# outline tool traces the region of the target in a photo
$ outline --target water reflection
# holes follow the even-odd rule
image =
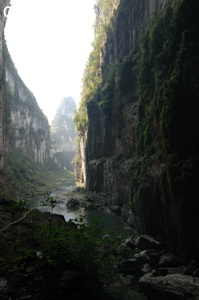
[[[49,212],[57,214],[63,215],[66,221],[68,221],[71,219],[79,219],[80,217],[84,217],[84,222],[89,223],[94,219],[99,220],[99,225],[102,229],[119,234],[130,235],[133,231],[123,229],[126,227],[117,216],[113,215],[108,211],[94,210],[89,210],[81,207],[79,208],[68,209],[66,205],[69,199],[69,192],[73,191],[76,188],[73,186],[63,186],[56,189],[51,192],[50,197],[53,197],[58,203],[53,209],[49,206],[43,206],[42,203],[46,201],[47,197],[43,197],[39,199],[35,199],[30,201],[28,205],[29,208],[36,208],[42,212]]]

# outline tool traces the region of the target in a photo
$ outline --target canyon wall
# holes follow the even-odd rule
[[[39,107],[33,94],[28,89],[19,76],[10,56],[4,39],[4,29],[6,21],[4,14],[4,8],[10,4],[10,1],[1,1],[0,6],[0,170],[4,170],[6,152],[15,149],[20,151],[36,162],[43,164],[45,160],[49,159],[50,151],[49,153],[50,143],[50,131],[47,119]]]
[[[5,156],[5,146],[6,148],[5,141],[4,122],[5,115],[4,114],[4,109],[3,90],[3,68],[4,64],[3,57],[3,45],[4,33],[4,29],[6,21],[6,19],[3,13],[5,7],[9,5],[11,1],[7,0],[2,0],[0,3],[0,170],[2,170],[4,166]]]
[[[51,125],[51,142],[52,140],[51,156],[54,160],[57,163],[61,166],[66,168],[71,171],[74,171],[74,166],[72,162],[76,153],[76,147],[75,143],[76,135],[75,130],[74,121],[73,121],[76,109],[75,100],[71,97],[67,97],[62,99],[61,103],[56,113]]]
[[[199,261],[199,245],[197,229],[199,225],[199,203],[197,197],[197,185],[199,181],[199,145],[197,136],[199,128],[199,124],[197,115],[199,94],[198,86],[199,70],[198,44],[199,32],[199,24],[197,15],[198,3],[187,1],[146,0],[136,1],[121,0],[114,14],[106,31],[104,42],[101,46],[98,65],[91,54],[90,67],[95,64],[100,70],[100,74],[95,91],[88,92],[80,107],[79,115],[75,118],[79,132],[80,140],[84,140],[84,152],[79,151],[80,158],[77,164],[78,181],[86,185],[88,190],[106,193],[110,198],[110,209],[114,204],[120,208],[121,218],[139,232],[149,234],[163,241],[182,254],[189,260],[192,256]],[[91,79],[88,75],[84,83],[83,91],[91,87]],[[87,110],[87,117],[85,113],[85,106]],[[85,72],[89,73],[92,67]]]
[[[4,97],[6,105],[6,120],[5,124],[7,139],[7,149],[15,149],[20,151],[34,161],[42,164],[50,158],[50,128],[46,117],[38,105],[33,93],[28,89],[19,76],[9,54],[6,44],[4,44]]]

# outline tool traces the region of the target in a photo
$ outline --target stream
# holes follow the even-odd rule
[[[53,213],[63,215],[66,221],[77,219],[77,218],[84,217],[85,223],[89,223],[96,218],[100,220],[99,225],[101,229],[111,232],[128,236],[132,234],[132,230],[128,227],[115,215],[109,212],[108,207],[106,211],[102,210],[89,210],[82,207],[77,208],[69,209],[66,205],[70,197],[72,197],[68,194],[75,190],[76,186],[67,185],[66,183],[60,183],[56,188],[52,190],[49,196],[54,198],[58,202],[53,209]],[[48,196],[42,196],[44,197],[30,200],[27,205],[30,208],[35,208],[42,212],[52,212],[52,208],[49,206],[43,206],[42,202],[45,202]]]

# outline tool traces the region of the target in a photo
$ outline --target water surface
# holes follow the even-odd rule
[[[36,208],[42,212],[49,212],[57,214],[63,215],[66,221],[77,219],[83,217],[85,223],[90,223],[94,220],[99,220],[99,225],[102,229],[119,234],[128,235],[128,236],[132,234],[132,230],[126,230],[126,225],[116,216],[111,213],[108,209],[104,211],[100,210],[90,210],[83,208],[79,208],[69,209],[66,205],[69,199],[69,193],[73,191],[77,187],[67,185],[63,183],[59,184],[57,188],[51,191],[50,195],[29,201],[28,206],[30,208]],[[56,206],[52,210],[52,207],[48,206],[44,206],[43,204],[49,196],[56,200],[57,202]]]

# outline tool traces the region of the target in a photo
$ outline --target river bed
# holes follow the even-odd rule
[[[66,205],[70,197],[70,193],[75,190],[75,186],[68,185],[64,183],[60,183],[57,188],[56,188],[51,191],[50,195],[35,199],[28,202],[27,206],[30,208],[36,208],[42,212],[49,212],[57,214],[63,215],[66,221],[77,219],[83,217],[85,223],[89,223],[93,220],[97,218],[99,221],[99,225],[101,229],[111,232],[128,236],[132,234],[132,230],[125,225],[119,218],[111,213],[108,209],[104,211],[105,210],[89,210],[82,207],[78,208],[69,209]],[[53,209],[49,206],[45,206],[42,204],[46,202],[47,197],[53,197],[57,202],[56,206]]]

